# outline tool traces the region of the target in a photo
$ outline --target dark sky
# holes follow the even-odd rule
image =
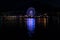
[[[53,6],[56,7],[60,7],[60,0],[49,0],[51,1],[46,0],[45,4],[47,1],[48,4]]]
[[[19,0],[15,1],[17,0],[13,1],[11,0],[5,1],[7,0],[3,1],[4,0],[0,1],[0,10],[4,10],[11,9],[17,9],[21,8],[22,9],[24,7],[32,5],[41,5],[45,4],[43,5],[47,4],[51,6],[56,8],[60,8],[60,0],[49,0],[51,1],[47,0],[26,0],[28,1],[21,0],[17,1]]]

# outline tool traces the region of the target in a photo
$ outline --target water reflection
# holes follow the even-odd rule
[[[27,18],[27,25],[28,33],[31,38],[32,34],[33,32],[34,34],[35,26],[35,19],[33,18]]]

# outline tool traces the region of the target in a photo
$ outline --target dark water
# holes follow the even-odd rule
[[[15,22],[17,23],[11,24],[8,23],[7,25],[5,21],[4,23],[4,20],[2,20],[3,22],[1,25],[1,31],[3,34],[2,33],[3,38],[8,39],[6,38],[11,39],[17,39],[22,40],[20,39],[25,40],[27,39],[28,40],[30,39],[33,40],[37,39],[35,40],[42,39],[46,39],[50,38],[51,35],[51,39],[60,32],[58,31],[60,30],[56,30],[59,29],[56,21],[55,25],[52,19],[51,21],[52,17],[51,19],[50,17],[48,25],[46,29],[42,28],[45,26],[41,23],[37,23],[37,19],[36,22],[35,28],[36,26],[34,34],[32,34],[32,37],[29,37],[28,33],[26,32],[28,32],[26,23],[23,21],[21,22],[23,23],[19,23],[19,19],[18,21]]]

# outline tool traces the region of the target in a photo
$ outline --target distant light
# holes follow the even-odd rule
[[[26,20],[27,24],[27,27],[29,36],[31,37],[32,35],[30,34],[34,33],[35,27],[35,19],[33,18],[27,18],[27,22]],[[27,13],[27,15],[33,17],[35,14],[35,9],[33,7],[29,7],[31,8],[28,8]]]
[[[36,15],[35,14],[35,9],[33,7],[29,7],[31,8],[28,8],[27,13],[27,15],[32,16]]]
[[[7,20],[16,20],[17,19],[16,16],[5,16],[3,17]]]

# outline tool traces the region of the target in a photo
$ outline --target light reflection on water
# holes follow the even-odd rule
[[[29,36],[33,36],[30,34],[33,34],[35,29],[35,19],[33,18],[27,18],[27,27]]]

